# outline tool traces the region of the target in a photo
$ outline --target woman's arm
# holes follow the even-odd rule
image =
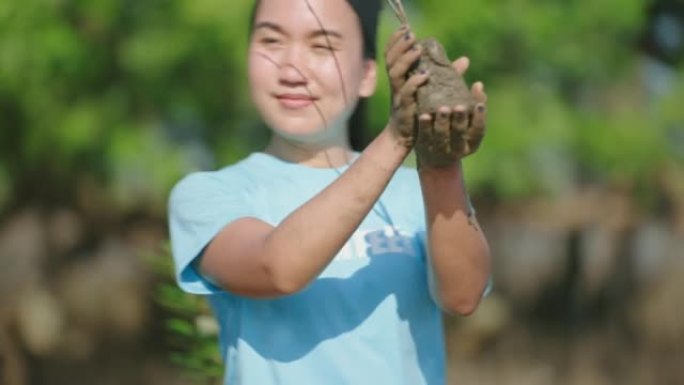
[[[425,205],[428,238],[430,285],[431,292],[442,308],[449,313],[467,315],[475,311],[486,288],[490,274],[490,258],[488,244],[471,209],[464,182],[461,159],[475,152],[479,147],[485,133],[486,125],[486,97],[483,84],[477,81],[470,90],[477,103],[471,112],[465,106],[443,107],[439,109],[433,121],[431,116],[426,114],[419,117],[416,151],[419,165],[419,176]],[[447,166],[433,166],[422,160],[421,154],[429,150],[421,147],[424,142],[430,143],[432,140],[422,141],[420,135],[431,135],[438,132],[452,144],[442,149],[449,149],[448,153],[437,154],[443,159],[450,158],[452,162]],[[468,59],[462,58],[453,63],[455,70],[462,74],[467,70],[469,63]]]
[[[485,132],[486,110],[486,97],[482,83],[477,82],[470,91],[477,103],[473,111],[468,111],[466,106],[442,106],[434,119],[428,114],[419,117],[417,130],[414,122],[404,130],[410,134],[409,141],[415,144],[421,186],[426,212],[429,263],[428,267],[431,293],[442,309],[450,313],[467,315],[475,310],[486,287],[490,271],[489,252],[487,242],[470,210],[470,205],[465,188],[462,174],[461,159],[477,150]],[[402,88],[408,69],[402,66],[395,66],[389,71],[392,90]],[[394,102],[409,114],[415,115],[415,95],[412,101]],[[469,63],[468,58],[461,58],[454,62],[454,67],[461,75],[467,70]],[[401,49],[390,47],[386,52],[387,63],[393,63],[401,54]],[[438,166],[428,164],[431,159],[441,159]],[[412,37],[409,30],[404,29],[406,36]],[[442,146],[434,146],[433,143],[446,143]],[[445,159],[448,166],[444,167]]]
[[[415,74],[403,83],[395,96],[395,108],[390,122],[377,138],[365,149],[357,160],[332,184],[289,215],[276,227],[254,218],[241,218],[229,224],[211,241],[199,261],[199,271],[215,284],[236,294],[255,297],[271,297],[289,294],[299,291],[317,277],[344,245],[369,212],[411,149],[407,136],[412,134],[414,116],[412,112],[415,90],[428,79],[425,74]],[[415,40],[397,32],[390,41],[396,57],[389,69],[399,67],[404,73],[420,54],[420,50],[411,50]]]
[[[433,296],[443,310],[453,314],[470,315],[477,307],[487,284],[490,272],[490,260],[488,244],[471,209],[464,183],[461,163],[460,161],[449,167],[441,168],[423,167],[418,171],[425,204],[429,261],[430,285]]]
[[[256,297],[269,297],[290,294],[301,290],[323,270],[343,246],[372,208],[394,173],[406,157],[408,149],[398,143],[387,128],[373,141],[353,164],[334,182],[288,216],[276,228],[256,218],[241,218],[226,226],[209,245],[200,261],[200,272],[217,285],[237,294]]]

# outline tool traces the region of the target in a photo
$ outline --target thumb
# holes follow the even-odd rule
[[[469,66],[470,62],[469,58],[464,56],[463,56],[454,61],[452,64],[457,73],[462,76],[467,70]]]

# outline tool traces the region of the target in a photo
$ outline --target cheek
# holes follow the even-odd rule
[[[360,79],[355,64],[343,57],[338,57],[336,62],[334,58],[330,58],[324,63],[320,63],[316,72],[320,77],[321,79],[325,79],[329,87],[339,89],[341,86],[341,82],[343,82],[347,91],[352,91]]]
[[[341,79],[338,72],[336,70],[334,79],[336,87],[340,88],[340,82],[344,80],[344,85],[348,100],[351,103],[358,96],[363,76],[363,68],[360,68],[357,63],[342,63],[341,74]]]
[[[272,69],[273,65],[265,60],[257,54],[250,51],[247,66],[247,71],[249,87],[252,92],[260,90],[266,86],[269,73]]]

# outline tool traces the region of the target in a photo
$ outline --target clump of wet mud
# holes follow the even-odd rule
[[[419,115],[426,114],[434,115],[440,107],[445,106],[453,108],[459,105],[465,106],[467,111],[473,110],[476,102],[462,76],[455,70],[442,45],[434,38],[426,38],[418,42],[423,49],[421,56],[415,67],[415,71],[429,71],[429,80],[417,90],[416,96]]]

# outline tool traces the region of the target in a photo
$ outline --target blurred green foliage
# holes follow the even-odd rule
[[[186,370],[188,377],[206,384],[220,383],[224,370],[217,345],[218,331],[218,326],[212,315],[208,304],[203,297],[186,294],[179,289],[173,278],[174,274],[168,243],[162,255],[148,255],[146,259],[148,264],[161,280],[155,287],[154,300],[167,314],[164,326],[167,344],[170,350],[169,357],[170,361]]]
[[[100,185],[103,199],[121,212],[145,207],[163,213],[167,190],[182,175],[196,168],[212,168],[238,160],[264,143],[268,133],[261,127],[250,104],[244,75],[248,16],[251,0],[45,1],[3,2],[0,6],[0,176],[0,202],[5,208],[16,200],[46,199],[60,202],[77,199],[84,183]],[[449,2],[426,0],[407,3],[413,27],[419,36],[437,36],[453,56],[468,55],[472,61],[467,80],[485,80],[489,96],[490,130],[480,154],[466,162],[472,193],[486,192],[503,201],[563,190],[576,178],[638,182],[651,175],[653,170],[682,150],[668,141],[667,133],[682,122],[682,112],[676,102],[682,98],[682,86],[674,87],[669,102],[644,98],[646,84],[638,84],[642,62],[635,46],[644,23],[646,0],[617,0]],[[386,124],[388,108],[387,78],[383,77],[377,94],[371,101],[371,128],[376,133]],[[381,26],[380,46],[398,23],[388,11]]]
[[[163,217],[168,190],[182,175],[199,168],[215,168],[240,159],[264,143],[268,134],[260,125],[250,104],[246,81],[245,58],[250,0],[23,0],[0,1],[0,212],[31,202],[49,202],[86,208],[96,194],[99,207],[123,215],[139,209]],[[489,0],[476,2],[426,0],[406,2],[413,28],[419,36],[438,36],[452,56],[468,55],[472,62],[467,81],[484,80],[488,89],[489,131],[480,153],[465,161],[471,194],[482,194],[504,202],[562,192],[582,182],[648,184],[663,164],[683,161],[684,142],[682,138],[684,83],[681,68],[670,68],[677,80],[666,97],[651,98],[637,41],[644,26],[647,0]],[[187,366],[215,376],[218,363],[213,338],[200,338],[192,318],[206,310],[196,299],[189,299],[170,286],[160,288],[160,302],[177,315],[168,325],[192,353],[175,357]],[[389,107],[387,77],[381,77],[377,95],[370,101],[371,127],[376,133],[386,124]],[[380,47],[398,23],[388,11],[381,24]]]
[[[248,97],[244,91],[244,53],[247,41],[246,20],[249,4],[244,1],[187,0],[167,1],[145,0],[50,1],[29,0],[2,2],[0,8],[0,181],[4,182],[0,194],[4,207],[25,200],[72,203],[84,182],[102,186],[100,193],[121,212],[148,206],[162,211],[168,188],[184,173],[192,169],[236,160],[250,150],[250,140],[243,131],[254,117],[245,113]],[[203,155],[208,161],[198,161]]]

